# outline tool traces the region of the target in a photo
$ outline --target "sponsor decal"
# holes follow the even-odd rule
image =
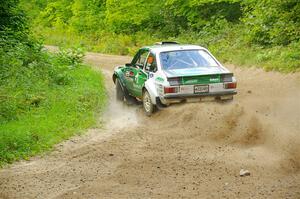
[[[193,80],[188,80],[184,82],[187,84],[194,84],[198,82],[198,80],[196,79],[191,79]]]
[[[133,87],[137,89],[139,89],[143,86],[138,84],[137,84],[133,84]]]
[[[218,82],[220,80],[217,78],[210,78],[210,82]]]
[[[126,71],[125,74],[126,77],[129,77],[130,74],[129,71]]]
[[[164,82],[164,79],[161,77],[157,77],[155,80],[159,82]]]

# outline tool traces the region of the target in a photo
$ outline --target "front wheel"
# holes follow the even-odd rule
[[[153,113],[155,109],[155,106],[156,105],[152,104],[150,95],[148,91],[146,89],[143,93],[143,107],[145,112],[147,116],[149,116]]]

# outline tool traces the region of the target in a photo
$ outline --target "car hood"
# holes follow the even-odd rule
[[[164,71],[167,77],[172,77],[189,76],[208,75],[213,74],[218,74],[229,73],[230,71],[225,68],[217,66],[215,67],[209,66],[211,67],[203,67],[184,69],[164,70]]]

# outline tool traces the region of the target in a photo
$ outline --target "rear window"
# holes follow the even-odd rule
[[[179,51],[174,51],[164,52],[160,53],[160,59],[162,67],[164,70],[185,69],[203,67],[209,67],[218,66],[218,64],[210,54],[203,50],[183,50]]]

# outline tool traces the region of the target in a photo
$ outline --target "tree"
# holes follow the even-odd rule
[[[300,35],[300,2],[293,0],[287,0],[283,1],[279,0],[263,0],[259,1],[249,0],[245,2],[245,9],[244,11],[246,16],[243,21],[247,27],[248,31],[248,38],[249,40],[262,45],[286,45],[294,41],[299,41]]]

